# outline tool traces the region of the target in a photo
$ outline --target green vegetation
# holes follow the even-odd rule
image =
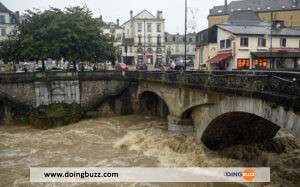
[[[46,129],[61,126],[66,125],[77,122],[81,120],[84,114],[84,112],[82,108],[81,108],[79,104],[66,104],[61,103],[57,104],[52,104],[48,106],[41,106],[39,107],[35,110],[30,113],[29,118],[29,123],[32,127],[42,129]]]
[[[0,43],[0,58],[7,63],[10,62],[16,62],[30,60],[37,61],[42,61],[42,66],[45,70],[45,60],[49,58],[56,60],[64,59],[75,64],[86,61],[95,63],[102,62],[107,60],[114,61],[116,54],[116,50],[113,46],[113,42],[111,38],[106,37],[102,32],[103,23],[102,23],[97,19],[92,17],[91,11],[85,7],[70,7],[63,10],[53,8],[43,11],[36,10],[32,11],[29,10],[24,16],[25,20],[18,26],[17,32],[12,36]]]

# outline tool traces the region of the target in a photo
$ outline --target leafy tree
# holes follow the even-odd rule
[[[21,56],[20,51],[21,53],[21,47],[19,38],[15,36],[11,36],[7,39],[2,41],[0,41],[0,59],[3,60],[4,63],[8,63],[12,62],[14,66],[14,70],[16,70],[15,64],[20,62],[19,61],[21,60]]]
[[[28,11],[25,15],[25,21],[19,26],[18,37],[21,48],[19,55],[28,60],[42,61],[43,69],[45,69],[44,61],[48,58],[59,60],[63,58],[68,61],[73,63],[75,69],[77,63],[86,61],[93,62],[102,62],[106,60],[114,61],[116,53],[116,49],[114,48],[111,40],[102,34],[102,25],[94,18],[92,18],[92,13],[87,7],[70,7],[63,10],[52,8],[43,12],[39,11],[40,10]]]

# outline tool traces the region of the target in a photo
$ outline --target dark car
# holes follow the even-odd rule
[[[183,61],[177,61],[175,62],[176,66],[175,64],[175,70],[177,71],[184,70],[185,66]]]
[[[63,72],[63,69],[58,67],[54,67],[49,70],[52,72]]]

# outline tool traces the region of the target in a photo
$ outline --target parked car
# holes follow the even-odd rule
[[[177,71],[184,70],[185,66],[184,61],[179,60],[181,61],[176,61],[175,64],[175,70]]]
[[[126,64],[124,63],[118,63],[117,65],[116,63],[115,69],[118,71],[123,71],[128,70],[128,68]]]
[[[59,67],[53,67],[53,69],[52,67],[50,71],[53,72],[63,72],[63,69]]]

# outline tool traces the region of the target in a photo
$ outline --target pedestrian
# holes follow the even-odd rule
[[[96,71],[97,69],[96,65],[94,63],[93,67],[93,71]]]

